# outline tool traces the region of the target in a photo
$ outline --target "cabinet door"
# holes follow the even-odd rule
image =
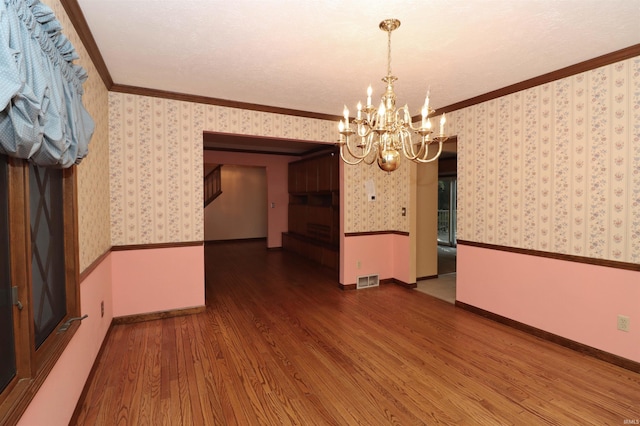
[[[318,169],[318,163],[317,159],[313,159],[305,162],[306,166],[307,186],[307,192],[316,192],[319,190]]]
[[[296,234],[305,235],[307,231],[307,222],[308,218],[306,205],[291,205],[290,203],[288,212],[289,217],[288,224],[289,222],[288,231]]]
[[[307,185],[306,166],[305,162],[298,162],[294,163],[289,163],[289,192],[299,193],[307,191]]]

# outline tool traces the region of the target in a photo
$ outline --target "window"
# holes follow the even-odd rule
[[[11,297],[10,266],[9,257],[10,254],[8,212],[8,199],[7,166],[6,161],[0,161],[0,342],[3,342],[0,346],[0,392],[6,387],[16,374],[16,368],[15,349],[13,328],[14,328]]]
[[[79,316],[79,292],[75,173],[75,167],[67,169],[43,168],[22,160],[0,156],[0,338],[2,342],[0,349],[0,424],[14,424],[24,411],[71,338],[80,323],[75,321],[65,332],[59,332],[61,326],[71,318]]]

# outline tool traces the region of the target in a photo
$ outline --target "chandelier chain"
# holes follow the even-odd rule
[[[388,59],[387,57],[388,63],[388,71],[387,75],[389,76],[393,75],[391,73],[391,31],[388,31]]]

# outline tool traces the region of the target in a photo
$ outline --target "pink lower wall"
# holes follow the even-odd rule
[[[416,282],[415,277],[415,271],[411,271],[411,251],[410,238],[409,236],[393,234],[394,260],[394,273],[393,278],[394,278],[408,284],[413,284]]]
[[[114,251],[111,253],[113,274],[113,316],[116,317],[204,306],[204,245],[195,246]]]
[[[409,236],[394,234],[376,234],[374,235],[350,236],[344,238],[341,248],[342,257],[340,281],[343,285],[356,284],[358,276],[378,274],[380,279],[387,279],[394,278],[407,283],[411,283],[410,258],[410,241]]]
[[[457,251],[457,300],[465,303],[601,350],[635,361],[640,363],[640,272],[494,250],[463,245],[459,245]],[[617,319],[618,313],[630,317],[630,332],[617,331]]]
[[[282,233],[288,231],[288,163],[299,158],[292,156],[257,154],[220,151],[204,151],[203,160],[205,164],[228,164],[248,166],[258,166],[266,168],[267,184],[267,248],[282,247]]]
[[[113,318],[111,289],[112,275],[112,268],[111,255],[108,255],[82,282],[80,287],[81,309],[82,315],[87,314],[88,318],[84,320],[67,347],[21,418],[18,424],[22,426],[49,425],[54,426],[68,425],[92,367]],[[104,301],[105,309],[104,317],[101,317],[100,301]]]
[[[47,425],[67,425],[74,411],[88,376],[111,323],[114,317],[194,307],[204,305],[204,247],[196,246],[139,250],[112,251],[81,283],[81,313],[89,316],[85,319],[18,423],[22,426]],[[105,315],[101,317],[101,304],[104,300]]]

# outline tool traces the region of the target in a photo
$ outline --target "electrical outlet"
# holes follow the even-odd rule
[[[617,329],[622,331],[629,332],[630,326],[630,319],[628,316],[622,315],[618,315],[617,320]]]
[[[101,301],[101,317],[104,317],[104,301]]]

